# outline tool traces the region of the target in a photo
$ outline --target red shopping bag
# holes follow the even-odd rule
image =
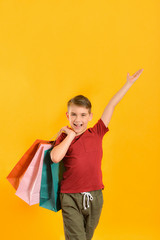
[[[53,141],[49,141],[45,140],[37,139],[25,153],[12,170],[7,177],[7,180],[11,183],[13,187],[17,190],[17,189],[22,178],[24,174],[32,160],[38,148],[40,143],[47,144],[52,144],[55,142]]]

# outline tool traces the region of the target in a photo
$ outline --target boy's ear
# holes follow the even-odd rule
[[[90,121],[91,121],[93,117],[93,113],[90,113],[89,120]]]
[[[69,115],[67,111],[66,114],[68,121],[69,119]]]

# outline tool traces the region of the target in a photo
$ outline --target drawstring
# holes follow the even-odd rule
[[[93,199],[93,196],[88,192],[81,192],[82,195],[84,195],[83,202],[83,204],[85,211],[88,207],[89,209],[89,198],[92,202]],[[85,205],[85,197],[87,197],[87,208]]]

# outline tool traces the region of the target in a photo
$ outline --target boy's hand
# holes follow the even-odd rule
[[[141,74],[143,70],[144,69],[141,69],[136,72],[131,76],[130,76],[128,72],[127,74],[127,82],[132,83],[134,83],[138,78]]]
[[[70,128],[67,126],[65,126],[61,128],[58,134],[57,139],[63,131],[64,132],[68,135],[71,134],[74,136],[76,136],[76,132],[75,132]]]

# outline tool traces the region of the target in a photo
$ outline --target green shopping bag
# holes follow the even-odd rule
[[[39,206],[57,212],[61,209],[60,196],[60,183],[62,179],[63,175],[63,173],[65,170],[64,163],[63,165],[63,160],[58,163],[53,163],[50,157],[50,151],[51,151],[53,147],[49,149],[45,151],[44,150],[44,155],[42,172],[41,181],[40,193],[40,197]]]

